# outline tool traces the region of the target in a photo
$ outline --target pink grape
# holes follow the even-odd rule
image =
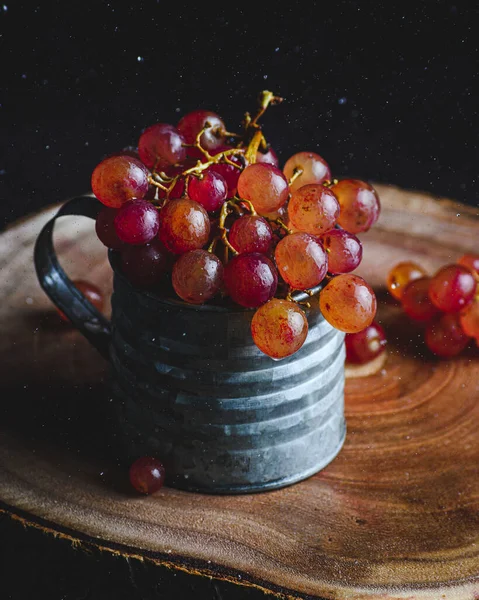
[[[332,229],[335,225],[340,213],[340,206],[335,196],[332,191],[320,184],[308,184],[299,188],[293,192],[289,201],[288,208],[289,221],[292,227],[297,230],[318,236]]]
[[[311,288],[315,286],[321,282],[327,274],[328,266],[328,261],[327,254],[315,236],[306,233],[298,232],[290,235],[286,235],[277,245],[275,251],[275,259],[280,273],[285,282],[289,284],[293,289],[303,290]]]
[[[299,152],[288,159],[283,170],[285,176],[288,181],[291,179],[296,169],[302,169],[302,173],[295,180],[290,187],[292,192],[307,184],[320,184],[327,180],[331,180],[331,172],[329,166],[321,156],[312,152]]]
[[[367,183],[359,180],[345,179],[332,186],[331,189],[337,198],[340,205],[340,214],[338,220],[338,224],[344,229],[351,233],[358,233],[368,231],[371,226],[375,224],[379,217],[380,211],[380,202],[377,194],[373,187]]]
[[[267,152],[264,153],[260,151],[257,152],[256,157],[256,163],[266,163],[271,164],[276,167],[278,167],[279,163],[278,157],[273,149],[269,148]]]
[[[105,159],[96,166],[92,174],[91,181],[92,190],[95,196],[106,206],[113,208],[119,208],[126,202],[134,198],[139,199],[143,198],[147,193],[149,188],[148,177],[148,172],[144,165],[137,159],[123,154],[109,157]]]
[[[207,213],[201,205],[194,201],[188,198],[179,198],[167,202],[160,211],[160,220],[159,237],[168,251],[174,254],[181,254],[190,250],[202,248],[208,241],[210,230],[210,221]]]
[[[278,168],[266,163],[256,163],[246,167],[239,177],[238,184],[238,192],[241,198],[251,201],[255,209],[260,213],[267,213],[275,211],[285,204],[288,199],[289,193],[289,188],[288,183],[282,172]]]
[[[177,129],[171,125],[162,123],[158,123],[147,128],[142,134],[139,139],[138,146],[138,151],[142,162],[149,168],[158,172],[166,169],[177,163],[182,163],[186,157],[186,150],[183,146],[185,139]]]
[[[256,311],[251,323],[251,329],[253,340],[258,348],[267,355],[275,359],[281,359],[291,355],[298,351],[304,343],[308,332],[308,322],[303,310],[296,303],[274,298],[264,304]]]
[[[355,235],[340,229],[334,229],[322,235],[319,239],[325,249],[328,253],[328,271],[333,274],[348,273],[352,271],[358,267],[362,258],[362,245],[359,239]]]
[[[371,287],[360,277],[350,274],[341,274],[330,280],[320,293],[320,308],[324,317],[333,327],[347,333],[356,333],[366,328],[373,322],[377,307],[377,300]]]

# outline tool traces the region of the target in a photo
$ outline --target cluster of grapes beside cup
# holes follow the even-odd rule
[[[392,296],[399,301],[406,315],[415,322],[424,326],[423,335],[426,346],[434,354],[443,358],[450,358],[459,354],[473,341],[479,346],[479,255],[465,253],[457,262],[444,265],[431,276],[421,265],[410,261],[400,263],[394,266],[388,274],[387,285]]]
[[[315,152],[305,151],[292,155],[280,170],[275,152],[268,144],[258,121],[268,106],[281,101],[270,92],[262,92],[256,115],[245,114],[242,133],[229,132],[218,114],[205,110],[197,110],[183,116],[176,126],[158,123],[146,128],[140,136],[137,149],[127,149],[103,160],[93,171],[91,182],[94,195],[105,205],[96,220],[96,232],[103,244],[116,252],[124,276],[137,288],[158,290],[171,285],[178,298],[188,303],[229,302],[255,311],[251,324],[252,338],[262,352],[275,359],[290,356],[301,348],[307,336],[308,322],[305,310],[318,300],[322,314],[331,325],[346,333],[357,333],[371,326],[376,312],[376,297],[367,282],[351,272],[357,268],[362,258],[362,246],[356,234],[367,231],[378,219],[381,204],[375,191],[368,183],[353,179],[335,180],[326,161]],[[299,290],[307,300],[297,301]]]

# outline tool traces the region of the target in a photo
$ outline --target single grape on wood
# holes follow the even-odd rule
[[[144,495],[153,494],[163,487],[165,480],[165,469],[162,463],[157,459],[153,457],[142,457],[133,462],[130,467],[129,474],[130,482],[136,491]]]

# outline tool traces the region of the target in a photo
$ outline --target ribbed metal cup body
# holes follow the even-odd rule
[[[244,493],[279,488],[306,478],[325,467],[339,452],[345,437],[344,402],[344,335],[330,326],[318,310],[308,310],[309,332],[304,346],[292,356],[277,362],[263,354],[252,342],[250,324],[254,311],[228,308],[213,305],[193,306],[136,290],[120,275],[115,274],[112,302],[112,324],[113,334],[111,346],[112,379],[117,435],[129,460],[149,454],[158,457],[165,463],[170,486],[213,493]]]

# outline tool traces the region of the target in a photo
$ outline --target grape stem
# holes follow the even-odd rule
[[[249,164],[255,164],[258,147],[267,148],[267,142],[257,122],[269,106],[280,103],[284,100],[269,91],[262,91],[259,100],[260,108],[253,119],[247,112],[244,119],[245,132],[242,137],[238,134],[215,128],[212,133],[241,139],[237,147],[226,150],[212,156],[201,144],[201,137],[207,130],[212,129],[212,125],[207,121],[204,126],[198,133],[193,144],[181,144],[187,148],[196,148],[205,158],[206,162],[197,161],[196,165],[171,178],[163,172],[156,172],[156,163],[148,179],[149,183],[166,192],[166,201],[170,200],[169,195],[180,178],[197,177],[201,179],[204,171],[214,164],[225,163],[241,171],[244,166],[236,163],[228,157],[233,156],[244,156]],[[246,149],[242,147],[245,139],[249,137],[251,131],[254,131]],[[251,214],[255,215],[254,207],[249,203]],[[226,239],[225,244],[230,244]]]
[[[304,171],[304,169],[300,166],[298,166],[294,168],[293,173],[288,182],[289,185],[291,186],[298,177],[300,177]]]
[[[248,127],[252,127],[257,126],[257,122],[259,119],[265,112],[270,104],[273,105],[281,103],[283,100],[283,98],[274,95],[273,92],[267,90],[263,90],[260,94],[258,99],[259,103],[259,109],[257,113],[254,118],[249,120]]]
[[[215,237],[208,248],[208,252],[213,252],[218,241],[222,241],[226,249],[230,251],[235,256],[239,254],[231,244],[228,238],[227,231],[225,224],[227,217],[231,214],[233,210],[238,210],[239,205],[245,205],[253,216],[257,215],[253,205],[250,201],[236,197],[234,197],[223,204],[221,209],[218,228],[220,232],[220,235]],[[227,250],[225,256],[225,264],[227,261]]]
[[[245,157],[249,164],[253,164],[256,163],[256,156],[260,145],[263,140],[265,143],[265,140],[262,132],[259,128],[254,134],[251,140],[248,145],[245,155]]]
[[[301,300],[295,299],[292,295],[294,292],[294,290],[290,290],[287,294],[285,298],[285,300],[292,302],[296,304],[304,306],[309,309],[311,308],[311,303],[306,300]],[[304,294],[305,293],[310,296],[314,295],[309,291],[311,290],[304,290]],[[303,291],[303,290],[296,290],[299,291]]]
[[[161,189],[166,192],[168,192],[168,187],[167,187],[155,179],[153,176],[157,174],[153,174],[148,176],[148,183],[155,186],[156,187]]]
[[[325,187],[329,188],[337,184],[339,180],[338,179],[334,179],[332,180],[327,180],[323,181],[322,185]]]
[[[182,175],[187,173],[196,174],[206,169],[213,164],[216,164],[220,162],[225,162],[239,169],[242,168],[227,157],[244,153],[244,149],[240,148],[234,148],[219,153],[215,155],[211,155],[207,150],[202,147],[201,142],[201,137],[207,130],[211,128],[211,125],[207,122],[197,135],[193,144],[181,144],[184,147],[196,148],[203,154],[207,162],[203,163],[200,161],[193,167],[182,173]]]
[[[264,218],[270,223],[275,224],[277,225],[289,235],[293,234],[293,231],[289,228],[287,226],[280,218],[273,219],[266,217],[262,217]]]
[[[335,275],[327,274],[321,282],[317,285],[312,288],[304,290],[294,290],[290,289],[285,299],[294,302],[298,304],[302,304],[310,298],[315,296],[320,293],[325,284],[335,277]]]
[[[234,196],[230,201],[229,199],[228,204],[234,208],[235,207],[241,204],[246,205],[252,216],[256,216],[258,214],[257,213],[251,201]]]
[[[228,216],[232,211],[232,206],[234,205],[234,201],[229,201],[224,203],[221,209],[218,228],[220,232],[220,235],[215,237],[208,248],[208,252],[213,252],[216,246],[217,242],[221,240],[223,242],[225,249],[224,262],[227,263],[228,259],[228,250],[230,250],[235,257],[238,253],[234,247],[230,244],[227,234],[227,230],[225,226],[225,221]]]
[[[278,104],[283,101],[283,98],[276,96],[270,91],[265,90],[261,92],[259,99],[259,109],[253,119],[247,111],[244,118],[245,138],[247,139],[251,136],[250,132],[254,132],[248,144],[245,156],[250,165],[256,163],[256,156],[260,145],[264,150],[268,146],[265,138],[262,132],[261,127],[257,122],[267,109],[269,105]]]

